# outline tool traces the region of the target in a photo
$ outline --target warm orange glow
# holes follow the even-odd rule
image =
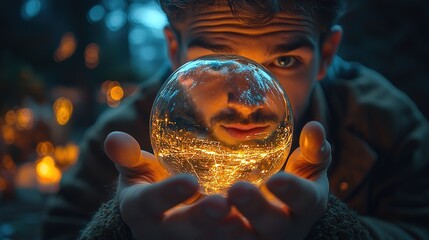
[[[112,84],[114,84],[116,83],[109,80],[107,80],[103,82],[101,86],[101,91],[103,94],[107,94],[107,93],[111,87]]]
[[[11,126],[5,125],[2,128],[2,136],[6,144],[12,144],[14,143],[16,138],[15,131]]]
[[[2,164],[6,170],[10,171],[14,171],[16,170],[16,166],[11,156],[9,155],[5,155],[2,160]]]
[[[107,80],[108,81],[103,82],[102,86],[101,87],[101,92],[106,95],[106,101],[109,107],[115,107],[119,106],[121,100],[123,99],[124,95],[124,91],[122,87],[119,82]]]
[[[114,108],[118,107],[120,105],[120,101],[108,101],[107,104],[109,107]]]
[[[112,88],[111,89],[109,93],[110,99],[113,101],[120,101],[123,97],[124,93],[122,87],[120,86],[115,86]]]
[[[73,143],[70,143],[66,145],[67,158],[69,163],[70,164],[74,164],[77,159],[80,151],[78,146],[77,145]]]
[[[0,191],[5,191],[7,188],[7,182],[4,178],[0,177]]]
[[[63,147],[59,146],[55,148],[55,152],[54,154],[55,158],[61,166],[68,166],[73,165],[76,161],[78,157],[79,152],[79,148],[76,144],[72,143],[70,143]]]
[[[31,110],[27,108],[21,108],[23,109],[19,109],[16,114],[17,116],[17,118],[16,125],[18,129],[29,129],[32,127],[33,121],[33,114]]]
[[[17,119],[16,113],[12,110],[10,110],[6,113],[5,117],[5,121],[6,125],[11,126],[12,126],[16,123]]]
[[[70,57],[74,54],[75,51],[77,46],[77,42],[73,34],[69,32],[65,33],[61,39],[59,47],[56,50],[54,56],[54,60],[58,62],[64,61],[66,59]]]
[[[37,144],[36,151],[38,155],[38,156],[43,157],[41,156],[52,155],[54,152],[54,146],[51,142],[47,141],[43,141],[45,142],[40,142]]]
[[[36,163],[36,168],[37,178],[40,183],[45,184],[54,184],[59,182],[61,178],[62,174],[60,170],[56,167],[55,162],[53,158],[49,156],[45,156]]]
[[[35,169],[35,166],[33,162],[28,162],[23,164],[19,167],[14,179],[14,182],[17,188],[32,188],[37,186],[37,181]]]
[[[62,146],[58,146],[55,148],[54,155],[55,159],[56,159],[60,165],[64,165],[63,164],[66,160],[66,153],[65,148],[62,147]]]
[[[63,125],[67,124],[71,117],[73,112],[73,105],[70,100],[67,99],[63,97],[59,97],[54,103],[53,106],[53,110],[55,117],[56,120],[59,125]]]
[[[85,65],[89,68],[91,69],[96,67],[98,65],[99,61],[99,49],[98,45],[94,43],[89,43],[91,44],[88,44],[85,50],[84,56],[85,60]]]

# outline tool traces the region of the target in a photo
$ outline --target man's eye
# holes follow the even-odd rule
[[[274,61],[274,65],[278,67],[284,68],[288,68],[293,66],[297,63],[298,59],[297,61],[296,57],[290,56],[281,56],[283,57],[279,57]]]

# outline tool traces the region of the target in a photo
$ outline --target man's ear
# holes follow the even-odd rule
[[[171,26],[168,26],[164,27],[164,34],[167,42],[167,46],[168,54],[173,69],[178,69],[180,60],[179,62],[180,55],[179,50],[180,52],[178,37],[177,37],[175,32],[172,28]]]
[[[320,80],[324,78],[333,59],[336,53],[342,38],[342,27],[338,25],[333,25],[335,26],[332,26],[329,32],[325,37],[321,46],[321,59],[320,66],[318,74],[317,79]]]

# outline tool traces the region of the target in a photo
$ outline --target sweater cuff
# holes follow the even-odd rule
[[[357,214],[346,205],[337,198],[334,195],[330,194],[328,200],[328,205],[327,210],[323,216],[314,224],[309,234],[306,239],[372,239],[369,233],[367,228],[362,224]]]
[[[114,198],[108,202],[103,204],[99,209],[87,226],[81,231],[80,240],[97,240],[101,239],[124,240],[128,240],[133,239],[131,231],[121,218],[118,201]]]

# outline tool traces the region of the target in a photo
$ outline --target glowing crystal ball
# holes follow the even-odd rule
[[[291,147],[293,127],[293,118],[289,101],[283,88],[273,75],[261,65],[249,59],[234,55],[210,55],[186,63],[170,75],[159,92],[154,102],[151,115],[151,142],[155,155],[168,172],[172,174],[185,173],[191,173],[197,177],[203,194],[225,194],[228,188],[234,183],[241,180],[248,181],[258,186],[281,169],[287,158]]]

